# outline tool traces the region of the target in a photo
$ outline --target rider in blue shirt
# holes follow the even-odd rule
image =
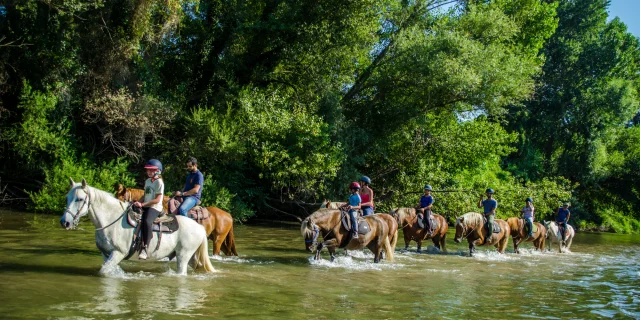
[[[351,224],[352,228],[351,233],[352,231],[352,238],[357,239],[358,237],[358,226],[356,216],[357,218],[357,210],[361,208],[360,203],[361,205],[361,199],[358,193],[360,189],[360,185],[356,182],[352,182],[350,185],[350,190],[351,194],[349,198],[348,212],[350,216]]]
[[[566,226],[570,218],[569,203],[565,202],[562,207],[559,207],[556,216],[556,222],[558,226],[559,230],[560,233],[562,237],[562,241],[563,245],[565,244],[565,240],[566,238],[565,234],[566,230]]]
[[[491,238],[493,231],[493,226],[495,218],[495,215],[498,204],[498,202],[494,199],[492,197],[494,193],[493,189],[490,188],[486,190],[487,199],[483,201],[483,195],[481,195],[478,204],[478,208],[484,208],[484,215],[487,221],[488,235],[485,239],[485,244]]]
[[[201,197],[204,180],[203,174],[198,170],[196,158],[192,157],[186,161],[187,169],[189,173],[186,178],[185,186],[182,191],[178,191],[174,192],[174,197],[182,197],[182,203],[179,208],[179,214],[183,216],[187,216],[187,213],[200,201]]]
[[[433,197],[431,195],[432,187],[429,185],[425,185],[424,190],[424,195],[420,199],[420,203],[418,209],[418,219],[422,219],[424,223],[425,228],[427,231],[427,237],[431,237],[433,232],[432,227],[430,223],[430,218],[432,213],[431,209],[434,201]]]

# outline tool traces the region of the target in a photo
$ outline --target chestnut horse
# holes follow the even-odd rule
[[[210,214],[210,218],[203,220],[197,222],[203,225],[207,234],[209,239],[212,240],[214,245],[213,250],[213,255],[220,255],[221,249],[227,256],[232,255],[237,256],[233,228],[233,218],[229,213],[216,207],[206,207]],[[119,183],[115,196],[118,200],[131,202],[140,199],[144,193],[144,189],[133,189],[124,187]],[[165,196],[163,199],[164,210],[167,211],[167,204],[170,198]]]
[[[487,232],[485,226],[485,221],[483,215],[473,212],[469,212],[456,219],[456,231],[454,239],[454,243],[459,243],[463,240],[463,236],[468,241],[470,257],[475,250],[475,246],[494,245],[499,253],[504,253],[507,246],[510,233],[509,225],[504,220],[496,219],[495,223],[499,225],[501,229],[500,233],[492,233],[485,243],[485,239]]]
[[[417,252],[421,253],[422,241],[428,239],[427,234],[427,230],[419,227],[417,219],[418,219],[415,208],[398,208],[392,210],[390,214],[396,218],[399,226],[403,231],[405,243],[405,250],[407,250],[411,240],[417,242]],[[432,216],[438,223],[438,227],[434,229],[433,234],[430,238],[434,244],[434,246],[443,252],[446,252],[446,237],[448,229],[448,225],[446,219],[440,215],[436,214],[432,214]]]
[[[395,250],[398,238],[398,223],[395,218],[385,213],[375,213],[380,215],[380,216],[387,224],[389,228],[389,234],[388,234],[391,247]],[[324,200],[320,208],[336,209],[340,209],[342,206],[348,204],[345,202],[333,202],[329,200]]]
[[[520,253],[518,249],[518,245],[523,242],[529,242],[533,241],[534,246],[536,250],[543,251],[547,232],[545,227],[540,223],[534,221],[534,225],[538,228],[537,232],[533,233],[533,237],[528,237],[528,233],[525,230],[524,225],[524,221],[522,218],[512,217],[507,219],[507,223],[510,228],[510,233],[512,237],[514,246],[514,253]]]
[[[366,234],[362,234],[356,239],[352,239],[349,231],[344,228],[341,221],[341,214],[340,210],[322,208],[307,217],[301,224],[301,233],[305,241],[307,251],[312,252],[314,244],[317,243],[317,238],[321,233],[324,241],[318,244],[315,259],[319,259],[322,248],[326,245],[331,256],[331,261],[335,260],[335,251],[337,247],[343,247],[350,250],[355,250],[367,247],[374,253],[374,262],[377,263],[381,260],[382,250],[386,251],[386,260],[393,261],[394,255],[394,251],[391,247],[388,236],[389,232],[387,223],[378,215],[370,215],[363,218],[369,223],[370,231]]]

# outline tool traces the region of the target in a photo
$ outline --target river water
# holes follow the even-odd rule
[[[94,227],[85,220],[78,230],[66,231],[58,226],[59,217],[0,211],[0,318],[19,319],[162,319],[182,318],[321,319],[390,319],[535,318],[558,319],[611,318],[640,318],[640,235],[577,233],[570,253],[534,252],[530,244],[523,244],[523,254],[515,255],[510,241],[508,254],[502,255],[482,246],[475,257],[467,257],[467,244],[454,244],[452,232],[447,239],[448,254],[441,254],[431,246],[425,253],[416,254],[414,242],[409,253],[397,250],[395,262],[375,264],[370,251],[354,251],[345,257],[340,249],[336,261],[330,263],[326,251],[321,261],[313,261],[306,251],[297,224],[281,223],[237,225],[235,229],[238,257],[211,257],[217,272],[211,275],[191,271],[184,277],[175,275],[175,262],[148,262],[126,261],[121,264],[123,270],[107,277],[97,275],[102,259],[94,244]],[[398,248],[405,247],[400,233]]]

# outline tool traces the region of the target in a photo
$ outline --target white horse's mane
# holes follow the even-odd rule
[[[456,224],[460,223],[464,225],[465,226],[472,227],[474,228],[479,226],[483,224],[484,222],[482,215],[478,213],[474,212],[469,212],[461,216],[456,219]],[[462,220],[464,221],[461,223],[461,219]]]

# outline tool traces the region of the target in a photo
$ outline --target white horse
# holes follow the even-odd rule
[[[96,228],[95,234],[97,247],[102,253],[104,260],[100,273],[105,274],[117,267],[129,252],[133,239],[134,228],[127,223],[127,216],[128,204],[118,200],[109,193],[89,186],[83,178],[82,183],[76,183],[70,178],[71,189],[66,196],[67,206],[60,221],[61,225],[68,230],[76,227],[81,217],[88,215]],[[160,260],[175,253],[177,260],[177,273],[186,276],[188,263],[193,258],[194,267],[202,266],[206,272],[215,272],[208,256],[208,245],[207,236],[204,228],[193,220],[182,216],[175,216],[180,226],[178,230],[170,234],[163,234],[160,247],[155,250],[158,239],[158,232],[153,232],[154,236],[150,242],[148,255],[150,260]]]
[[[548,242],[550,251],[551,249],[552,242],[558,244],[560,253],[565,252],[569,252],[570,247],[572,243],[572,240],[575,235],[575,231],[571,225],[567,224],[566,231],[567,234],[565,240],[565,246],[562,245],[562,237],[559,230],[558,226],[555,222],[551,221],[544,221],[544,224],[548,231],[547,234]]]

